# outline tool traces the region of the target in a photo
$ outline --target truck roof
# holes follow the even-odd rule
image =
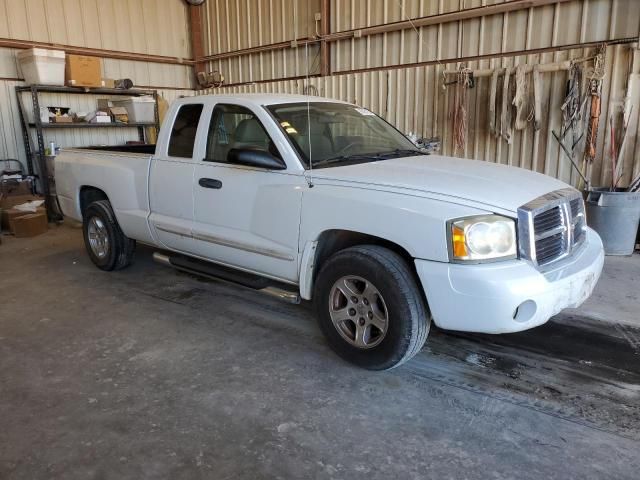
[[[256,105],[270,105],[286,103],[307,102],[317,102],[348,103],[340,100],[329,98],[310,95],[286,94],[256,93],[238,93],[236,94],[215,94],[201,95],[194,97],[185,97],[179,100],[182,103],[192,103],[193,100],[206,98],[216,101],[233,101],[237,100],[252,103]]]

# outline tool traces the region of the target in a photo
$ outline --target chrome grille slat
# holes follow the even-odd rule
[[[550,225],[550,226],[542,230],[536,228],[536,232],[535,238],[537,242],[556,235],[561,234],[567,231],[567,227],[564,225]],[[537,232],[542,232],[538,234]]]
[[[534,225],[536,231],[544,231],[553,228],[557,225],[559,220],[555,218],[551,219],[550,219],[543,222],[536,222]]]
[[[561,217],[557,216],[559,217],[550,218],[542,222],[535,222],[534,225],[536,231],[544,231],[554,227],[561,223]]]
[[[520,257],[530,260],[539,267],[543,267],[566,257],[583,242],[586,237],[586,220],[584,212],[584,204],[580,193],[572,188],[568,188],[549,193],[537,198],[518,209],[518,228]]]

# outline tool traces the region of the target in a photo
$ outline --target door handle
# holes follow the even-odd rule
[[[219,189],[222,187],[222,183],[220,180],[208,178],[200,178],[198,183],[202,187],[206,188]]]

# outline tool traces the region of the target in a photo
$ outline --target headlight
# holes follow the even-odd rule
[[[449,222],[450,248],[450,257],[453,262],[474,262],[513,258],[517,258],[515,220],[497,215],[481,215],[455,220]]]

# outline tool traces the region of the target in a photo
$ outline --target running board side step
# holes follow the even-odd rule
[[[301,300],[299,293],[288,289],[282,283],[256,275],[239,271],[226,267],[180,255],[168,255],[158,252],[153,252],[153,260],[158,263],[169,266],[181,271],[195,275],[231,283],[260,292],[279,299],[288,303],[299,304]]]

